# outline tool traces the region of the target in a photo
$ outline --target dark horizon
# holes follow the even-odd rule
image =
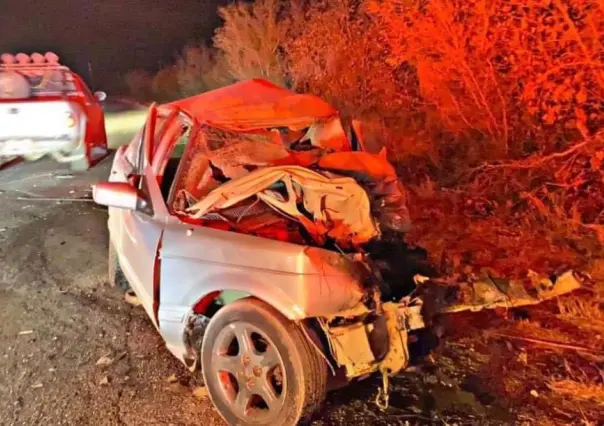
[[[88,2],[80,0],[59,0],[55,2],[28,0],[3,0],[3,12],[0,16],[0,53],[27,53],[53,51],[61,57],[61,62],[70,67],[93,85],[95,90],[120,90],[122,75],[132,69],[156,70],[163,64],[170,63],[184,46],[191,43],[209,42],[218,23],[217,6],[228,0],[179,0],[177,4],[159,0],[105,0],[101,2]],[[92,69],[92,82],[89,70],[89,62]]]

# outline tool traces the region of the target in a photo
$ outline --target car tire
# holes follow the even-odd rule
[[[130,286],[119,264],[117,252],[111,242],[109,243],[108,258],[108,282],[112,287],[116,287],[126,292],[130,290]]]
[[[236,301],[222,308],[212,317],[204,334],[201,353],[201,364],[204,381],[213,404],[229,425],[276,425],[291,426],[310,420],[311,415],[320,407],[326,396],[327,365],[298,324],[287,319],[269,305],[255,298],[244,298]],[[239,349],[240,345],[249,347],[247,351]]]

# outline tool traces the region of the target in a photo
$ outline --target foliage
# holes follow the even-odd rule
[[[146,71],[137,69],[130,71],[125,75],[124,80],[128,93],[136,99],[143,101],[145,101],[151,98],[151,84],[154,77]]]
[[[177,71],[177,78],[179,90],[181,96],[190,96],[227,85],[234,81],[230,76],[224,54],[222,52],[204,45],[198,46],[189,46],[185,48],[176,63]]]
[[[280,0],[258,0],[252,3],[240,1],[217,9],[224,22],[223,26],[217,29],[214,39],[214,45],[223,53],[230,75],[237,80],[243,80],[253,78],[263,78],[281,86],[285,86],[286,80],[285,70],[279,49],[282,39],[282,30],[278,19]]]
[[[154,96],[154,99],[160,102],[165,102],[177,99],[179,94],[178,68],[174,65],[163,68],[154,76],[151,85],[151,89]]]
[[[393,64],[409,63],[417,69],[422,98],[433,106],[444,128],[454,134],[479,132],[486,145],[482,159],[504,158],[521,155],[529,151],[547,151],[555,148],[556,136],[564,136],[570,128],[584,134],[602,127],[604,107],[601,101],[604,94],[602,39],[604,35],[602,24],[604,10],[593,1],[575,0],[470,0],[432,0],[428,1],[370,0],[367,4],[368,11],[380,24],[389,49],[388,61]]]
[[[153,100],[163,102],[174,100],[183,97],[190,96],[227,85],[235,81],[230,75],[223,53],[216,49],[203,45],[192,45],[184,48],[173,63],[161,69],[154,75],[142,70],[134,70],[125,75],[125,84],[130,95],[141,101]]]

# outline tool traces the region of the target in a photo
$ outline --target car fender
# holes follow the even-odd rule
[[[179,293],[172,290],[163,279],[160,291],[160,318],[162,310],[173,309],[184,313],[184,310],[191,311],[203,300],[210,295],[226,291],[242,292],[259,299],[272,306],[287,318],[293,321],[320,316],[330,316],[357,305],[363,296],[351,277],[337,276],[306,275],[257,269],[229,267],[226,271],[224,265],[214,265],[204,262],[198,262],[197,268],[189,264],[188,269],[198,269],[200,273],[188,275],[197,276],[194,280],[183,276],[178,287],[183,291]],[[175,272],[173,268],[181,269],[183,265],[169,264],[172,262],[162,262],[161,271],[162,277],[171,276]]]

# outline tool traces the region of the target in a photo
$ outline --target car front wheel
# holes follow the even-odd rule
[[[203,375],[211,400],[229,425],[275,425],[292,426],[308,419],[324,400],[326,391],[327,365],[307,338],[300,326],[283,317],[280,313],[262,301],[252,298],[237,300],[219,310],[211,320],[204,335],[201,357]]]

